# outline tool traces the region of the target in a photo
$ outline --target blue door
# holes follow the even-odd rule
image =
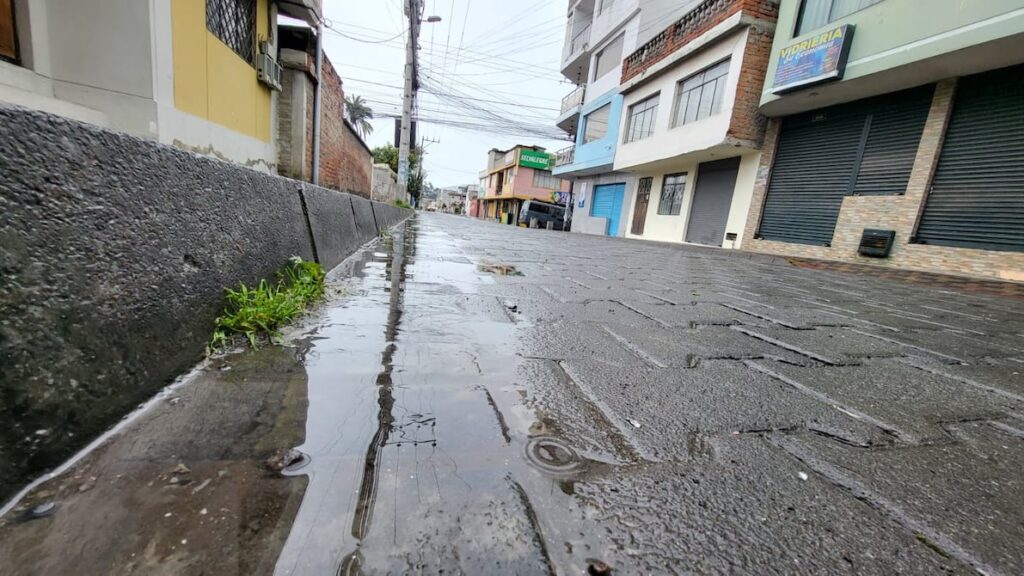
[[[603,217],[608,219],[607,236],[618,236],[625,189],[625,183],[602,185],[594,187],[591,216],[596,217]]]

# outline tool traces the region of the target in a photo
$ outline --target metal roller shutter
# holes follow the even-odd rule
[[[724,238],[740,162],[740,157],[699,164],[697,181],[695,187],[686,234],[686,242],[717,246],[721,246]]]
[[[864,121],[863,116],[838,107],[784,119],[765,203],[758,236],[763,239],[814,245],[830,245],[842,200],[846,193],[860,142]]]
[[[869,130],[852,195],[895,195],[905,193],[934,94],[934,86],[930,86],[901,93],[899,98],[877,100],[878,105],[869,107]]]
[[[610,218],[612,214],[612,209],[614,198],[614,192],[613,188],[605,186],[595,186],[591,215],[594,217],[601,217]]]
[[[830,245],[843,198],[848,195],[889,195],[905,193],[934,91],[934,85],[922,87],[802,114],[784,119],[758,236],[764,239],[815,245]]]
[[[953,110],[938,165],[915,238],[918,243],[1008,251],[1024,251],[1024,66],[1015,66],[962,79],[957,89]]]

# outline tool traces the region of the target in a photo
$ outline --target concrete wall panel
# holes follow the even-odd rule
[[[310,225],[321,265],[329,272],[349,255],[356,251],[365,241],[359,237],[352,209],[350,195],[305,184],[303,190],[307,207]]]
[[[269,277],[291,256],[314,257],[297,182],[46,114],[10,108],[0,110],[0,208],[0,408],[0,500],[9,495],[32,476],[52,467],[199,360],[224,304],[224,288]],[[361,198],[354,216],[344,194],[309,187],[310,221],[326,265],[331,265],[377,234],[369,202]]]
[[[364,243],[369,241],[378,236],[379,232],[372,206],[371,201],[367,199],[353,196],[351,198],[357,229],[358,237]]]

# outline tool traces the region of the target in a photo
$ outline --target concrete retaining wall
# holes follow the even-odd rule
[[[397,224],[412,212],[289,180],[53,116],[11,108],[0,108],[0,287],[0,423],[0,499],[7,497],[30,477],[53,466],[200,359],[222,305],[224,288],[270,276],[292,255],[319,260],[329,269],[378,234],[379,227]]]

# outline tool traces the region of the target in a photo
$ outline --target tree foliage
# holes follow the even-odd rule
[[[373,111],[361,96],[355,95],[353,96],[345,96],[345,107],[346,115],[348,119],[364,139],[368,137],[373,131],[373,127],[370,122],[374,117]]]

